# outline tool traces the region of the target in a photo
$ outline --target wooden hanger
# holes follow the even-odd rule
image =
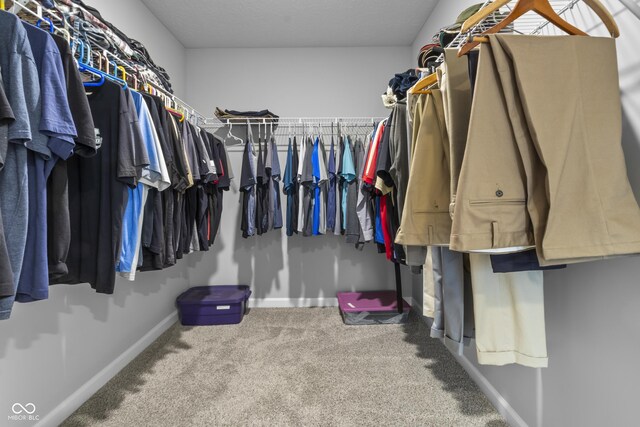
[[[499,32],[524,14],[530,11],[534,11],[562,30],[571,35],[581,35],[586,36],[586,33],[567,22],[558,15],[547,0],[519,0],[511,11],[509,15],[500,22],[482,33],[482,35],[494,34]],[[467,53],[480,43],[476,40],[470,40],[461,46],[458,52],[458,57]]]
[[[599,0],[583,0],[584,3],[594,11],[598,17],[602,20],[611,36],[615,38],[619,37],[620,32],[615,20],[609,11]],[[478,11],[464,22],[461,28],[461,32],[465,33],[502,7],[509,3],[512,0],[496,0]]]
[[[593,11],[602,21],[605,25],[608,31],[613,38],[618,38],[620,35],[620,31],[615,20],[609,10],[598,0],[583,0],[583,2],[589,6]]]
[[[463,22],[460,32],[464,33],[468,32],[472,28],[484,20],[499,9],[509,3],[512,0],[496,0],[484,7],[479,10],[474,14]]]
[[[414,86],[409,89],[409,93],[414,94],[424,94],[429,93],[428,88],[437,82],[437,76],[435,72],[423,78],[417,82]]]

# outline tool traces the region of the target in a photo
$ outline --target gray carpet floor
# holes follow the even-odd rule
[[[415,316],[405,325],[345,326],[335,308],[303,308],[299,309],[252,309],[239,325],[204,327],[173,326],[66,420],[62,426],[379,426],[507,426],[505,422],[439,340],[429,339],[426,325]]]

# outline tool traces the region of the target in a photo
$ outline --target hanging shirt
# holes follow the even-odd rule
[[[164,194],[156,189],[150,189],[144,209],[141,243],[142,249],[142,264],[139,271],[158,270],[164,267],[166,259],[166,240],[171,232],[170,227],[167,227],[167,217],[172,215],[173,206],[168,203],[168,199],[174,199],[169,186]],[[160,145],[158,152],[160,163],[164,163],[169,177],[169,181],[175,167],[173,163],[173,157],[167,135],[163,127],[158,107],[153,96],[143,93],[143,97],[151,116],[151,120]]]
[[[4,231],[4,227],[2,217],[2,212],[0,209],[0,298],[11,297],[14,295],[14,277],[7,248]],[[4,91],[4,86],[1,71],[0,74],[0,176],[4,166],[8,148],[8,128],[9,124],[15,121],[15,116]]]
[[[335,203],[336,209],[334,235],[341,235],[343,231],[342,199],[343,180],[341,176],[343,160],[343,150],[344,144],[343,137],[339,136],[335,149],[336,169],[336,189],[335,196],[336,200]]]
[[[0,208],[9,263],[13,274],[11,290],[6,297],[0,298],[0,319],[8,319],[10,316],[22,268],[28,227],[28,190],[27,149],[24,143],[30,143],[32,136],[30,114],[37,111],[40,95],[40,88],[38,74],[26,31],[18,18],[13,14],[0,10],[0,66],[5,93],[11,107],[14,119],[6,129],[6,153],[3,157],[4,166],[0,174]],[[34,133],[38,133],[37,126]]]
[[[297,141],[295,135],[293,139],[292,156],[292,167],[291,169],[292,173],[293,189],[292,214],[292,219],[291,230],[297,234],[298,226],[298,214],[300,201],[299,196],[299,180],[296,172],[298,169],[299,161],[298,154]]]
[[[292,159],[293,155],[292,150],[292,141],[289,137],[287,152],[287,155],[283,180],[283,192],[287,197],[287,204],[285,222],[286,220],[286,236],[293,236],[292,223],[293,192],[295,189],[292,173]]]
[[[369,155],[366,161],[364,171],[363,180],[365,184],[371,185],[375,185],[376,175],[377,159],[379,150],[379,146],[384,130],[385,126],[385,122],[381,121],[378,125],[372,143],[372,145],[369,151]]]
[[[362,245],[360,243],[361,229],[357,213],[358,183],[355,172],[358,168],[358,163],[361,163],[363,158],[363,151],[364,151],[362,142],[359,139],[352,145],[351,152],[354,170],[353,179],[347,183],[347,197],[346,210],[347,214],[346,227],[346,242],[356,244],[356,248],[362,249]]]
[[[321,193],[321,185],[323,181],[322,171],[321,173],[322,165],[322,154],[320,146],[321,145],[320,138],[317,136],[313,148],[312,158],[313,174],[313,193],[314,197],[313,212],[313,234],[316,235],[323,234],[321,230],[321,224],[323,199]]]
[[[22,269],[16,294],[16,301],[26,302],[48,298],[49,275],[48,271],[47,238],[47,207],[46,182],[58,158],[67,159],[72,155],[77,135],[67,100],[65,78],[60,53],[50,34],[30,24],[23,22],[32,51],[39,77],[41,95],[39,104],[32,117],[32,150],[28,151],[27,163],[29,178],[29,207],[28,211],[29,225]]]
[[[51,284],[57,283],[57,280],[68,273],[66,262],[70,244],[70,224],[67,165],[65,159],[58,159],[51,173],[47,182],[47,235],[49,279]],[[74,124],[78,134],[75,140],[74,155],[90,157],[96,154],[97,149],[96,145],[95,128],[88,101],[84,88],[82,79],[72,52],[67,40],[57,35],[51,35],[59,50],[64,73],[67,98]]]
[[[328,184],[327,159],[326,150],[321,136],[319,139],[319,161],[320,179],[318,183],[320,191],[320,204],[319,227],[319,234],[326,234],[327,229],[326,224],[326,209]]]
[[[269,213],[269,178],[267,175],[265,164],[266,144],[265,145],[265,151],[263,151],[260,137],[258,143],[258,154],[256,180],[256,230],[258,235],[262,235],[268,231]]]
[[[371,206],[371,193],[370,189],[363,185],[364,159],[367,159],[370,147],[372,134],[368,136],[363,147],[363,158],[361,162],[359,162],[357,175],[358,185],[357,205],[356,209],[359,222],[362,233],[362,239],[365,243],[371,241],[373,238],[374,229],[372,219],[373,216]]]
[[[313,216],[315,199],[314,194],[313,159],[313,143],[310,136],[306,138],[306,145],[305,156],[303,160],[303,173],[301,179],[301,187],[303,187],[303,198],[302,202],[303,214],[303,236],[311,236],[313,232]]]
[[[161,155],[162,152],[159,139],[152,120],[151,114],[141,94],[131,90],[131,95],[134,101],[134,105],[137,116],[137,125],[141,134],[149,164],[142,169],[140,180],[135,189],[128,189],[128,200],[123,219],[123,230],[121,252],[119,261],[115,271],[126,273],[121,275],[129,280],[134,280],[141,247],[141,240],[144,209],[150,188],[165,190],[170,184],[168,173],[164,159]]]
[[[241,174],[240,190],[243,194],[242,201],[242,214],[241,229],[245,238],[255,235],[255,219],[256,215],[255,211],[256,207],[255,202],[255,190],[256,178],[254,168],[255,156],[253,150],[251,134],[249,130],[249,135],[245,144]]]
[[[298,232],[303,232],[305,219],[304,212],[304,187],[302,184],[302,176],[305,162],[307,146],[306,142],[306,138],[303,136],[300,146],[300,151],[299,162],[297,171],[298,189],[298,197],[297,228]]]
[[[355,172],[355,168],[353,158],[353,151],[349,137],[347,135],[344,139],[343,159],[341,175],[343,182],[341,206],[342,214],[342,219],[345,230],[347,229],[348,207],[347,209],[348,192],[349,184],[354,181],[356,177]]]
[[[278,157],[277,146],[273,136],[272,136],[270,140],[272,162],[271,163],[271,191],[274,216],[273,221],[273,229],[279,229],[283,227],[283,223],[282,214],[280,192],[281,169]]]
[[[133,135],[128,107],[127,96],[119,85],[106,80],[101,86],[88,88],[88,96],[100,148],[95,157],[80,159],[75,156],[68,161],[71,229],[71,244],[67,261],[69,272],[67,277],[59,280],[63,283],[82,283],[87,282],[100,293],[113,293],[116,261],[121,246],[122,220],[128,195],[127,186],[133,188],[137,180],[137,170],[143,166],[134,164],[127,148],[135,143]],[[83,203],[73,203],[80,199]]]
[[[328,184],[327,207],[327,230],[332,232],[335,230],[336,216],[336,186],[337,182],[336,175],[337,169],[336,171],[335,151],[334,142],[332,137],[328,163]]]
[[[390,213],[388,212],[389,205],[388,201],[389,195],[383,195],[379,198],[380,200],[380,221],[382,230],[384,246],[385,247],[386,257],[388,260],[392,260],[393,256],[393,241],[391,235],[391,231],[389,227],[389,217]]]

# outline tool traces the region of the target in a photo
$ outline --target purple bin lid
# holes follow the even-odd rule
[[[181,305],[193,304],[202,305],[209,305],[230,304],[239,303],[247,300],[251,294],[251,291],[247,285],[219,285],[217,286],[208,286],[192,287],[177,297],[177,303]]]
[[[397,311],[397,296],[395,291],[373,291],[369,292],[341,292],[337,293],[337,297],[340,309],[344,312],[376,312]],[[408,311],[412,308],[403,298],[403,311]]]

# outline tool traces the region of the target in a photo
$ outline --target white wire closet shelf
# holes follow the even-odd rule
[[[508,3],[471,28],[466,32],[460,32],[456,36],[447,46],[447,48],[459,48],[469,37],[481,34],[499,22],[503,16],[507,15],[516,1],[515,0]],[[506,32],[524,35],[540,35],[547,28],[550,23],[539,15],[534,12],[528,12],[517,19],[514,23],[503,30],[502,32]],[[576,7],[583,0],[551,0],[549,3],[559,16],[562,16]],[[483,4],[481,9],[494,2],[492,0],[486,0]]]
[[[382,120],[386,119],[386,117],[375,117],[279,117],[275,118],[267,117],[249,117],[213,118],[208,118],[200,122],[199,126],[203,128],[219,128],[231,126],[245,126],[249,125],[254,126],[271,125],[275,128],[284,129],[294,129],[318,127],[331,127],[348,126],[371,127]]]

